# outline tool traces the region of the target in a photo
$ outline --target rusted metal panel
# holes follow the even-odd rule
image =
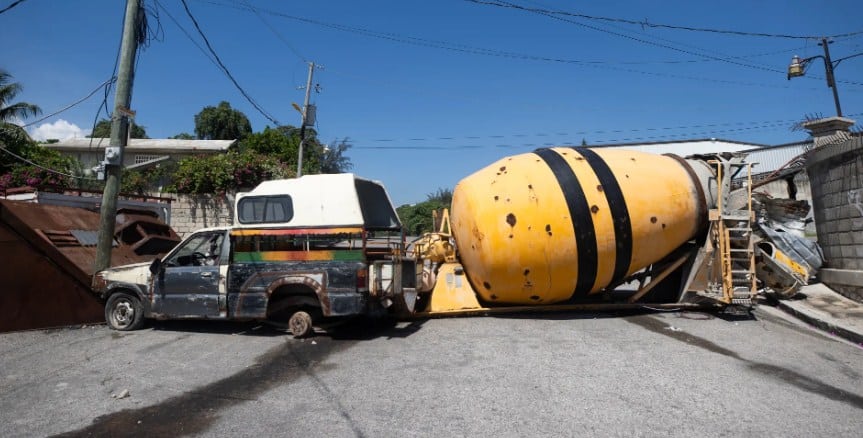
[[[75,236],[98,232],[100,218],[98,213],[79,208],[0,200],[0,286],[0,331],[4,331],[101,321],[102,305],[90,291],[91,278],[94,273],[96,247]],[[155,254],[137,254],[130,243],[119,238],[119,243],[112,251],[111,266],[151,261]],[[168,238],[177,236],[169,227]],[[152,215],[144,214],[147,221],[154,220]]]

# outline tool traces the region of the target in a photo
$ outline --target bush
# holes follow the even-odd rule
[[[183,159],[178,163],[176,171],[173,176],[173,184],[167,189],[176,193],[193,194],[223,194],[229,191],[246,188],[252,188],[264,180],[294,177],[295,173],[277,159],[250,151],[246,151],[241,153],[231,152],[222,155],[200,156]]]

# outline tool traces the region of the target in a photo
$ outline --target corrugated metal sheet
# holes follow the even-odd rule
[[[698,139],[696,140],[689,140],[643,143],[624,143],[608,144],[588,145],[588,147],[595,148],[617,148],[635,150],[659,154],[672,153],[684,157],[690,155],[719,153],[726,152],[737,152],[756,148],[765,147],[763,145],[718,139]]]
[[[774,172],[795,158],[811,149],[813,145],[812,141],[800,142],[748,150],[746,161],[752,163],[757,163],[752,170],[753,175]]]
[[[98,213],[79,208],[0,200],[0,331],[6,331],[101,321],[101,304],[90,291],[91,278],[94,273],[96,246],[91,244],[93,235],[99,227],[100,217]],[[138,215],[141,222],[129,222],[136,216],[124,211],[118,230],[136,229],[142,240],[150,236],[146,230],[157,230],[155,236],[160,245],[145,242],[143,246],[165,252],[179,240],[173,231],[153,215],[145,213]],[[111,266],[151,261],[157,255],[144,253],[136,245],[145,240],[130,241],[126,232],[112,251]]]

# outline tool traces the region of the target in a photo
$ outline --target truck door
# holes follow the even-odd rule
[[[198,233],[189,238],[167,258],[163,262],[163,267],[154,282],[154,312],[170,318],[214,318],[219,316],[220,280],[220,264],[227,261],[227,256],[223,254],[226,231],[221,230]]]

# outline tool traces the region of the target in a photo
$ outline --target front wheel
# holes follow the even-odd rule
[[[131,294],[121,292],[111,295],[106,304],[105,309],[105,316],[108,326],[112,329],[120,331],[129,331],[138,329],[142,327],[144,322],[143,307],[139,299]]]

